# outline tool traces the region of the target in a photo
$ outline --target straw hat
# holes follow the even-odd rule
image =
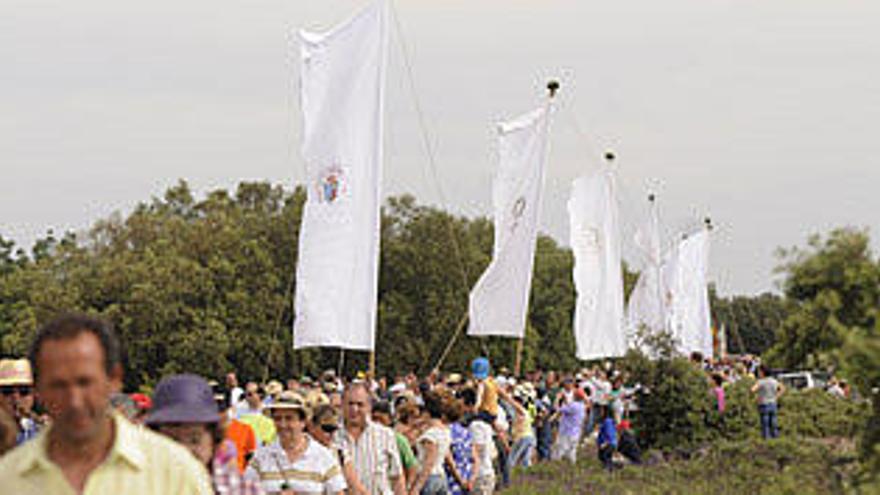
[[[284,389],[284,387],[278,380],[272,380],[266,385],[265,390],[268,395],[274,396],[281,393]]]
[[[33,376],[30,364],[27,359],[2,359],[0,362],[0,387],[25,385],[29,386],[33,385]]]
[[[306,419],[310,416],[310,409],[305,400],[301,395],[291,391],[283,391],[275,401],[265,407],[265,409],[269,411],[274,410],[297,410],[301,412]]]

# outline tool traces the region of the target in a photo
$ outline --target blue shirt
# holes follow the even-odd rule
[[[559,423],[559,434],[568,437],[573,437],[580,438],[582,427],[586,414],[585,403],[578,401],[566,404],[560,408],[561,416]]]
[[[608,444],[614,448],[617,448],[617,436],[616,427],[613,419],[609,417],[605,419],[601,424],[598,437],[597,442],[600,447],[606,444]]]
[[[16,446],[20,445],[36,437],[39,432],[38,424],[33,419],[25,418],[20,421],[19,425],[20,429],[16,436]]]

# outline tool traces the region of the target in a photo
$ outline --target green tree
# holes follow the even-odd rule
[[[755,296],[746,296],[718,297],[713,286],[710,286],[710,300],[713,318],[720,325],[724,325],[726,329],[728,351],[737,354],[745,353],[759,355],[768,350],[775,343],[776,335],[787,315],[788,310],[786,300],[777,294],[765,293]]]
[[[836,352],[843,344],[849,335],[875,326],[880,297],[880,266],[871,253],[869,238],[866,231],[853,229],[839,229],[831,232],[826,238],[815,236],[810,238],[806,249],[795,248],[779,251],[783,261],[778,270],[786,275],[782,287],[793,308],[783,323],[777,336],[777,342],[769,352],[768,359],[777,365],[790,368],[801,367],[830,366],[837,364]]]

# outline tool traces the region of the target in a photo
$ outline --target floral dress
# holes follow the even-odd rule
[[[473,465],[473,452],[472,437],[469,429],[457,422],[452,424],[450,428],[452,441],[451,444],[451,450],[453,458],[460,475],[465,481],[471,477]],[[464,495],[466,492],[457,482],[449,468],[445,466],[449,490],[452,495]]]

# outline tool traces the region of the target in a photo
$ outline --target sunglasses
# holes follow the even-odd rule
[[[338,426],[333,424],[323,424],[319,427],[326,433],[334,433],[338,428]]]
[[[17,392],[20,396],[29,396],[32,392],[32,387],[2,387],[0,390],[0,394],[7,396],[11,395]]]

